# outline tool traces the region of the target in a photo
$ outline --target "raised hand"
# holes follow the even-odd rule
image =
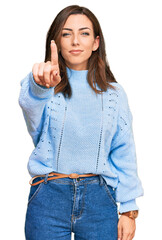
[[[59,68],[58,62],[58,58],[57,47],[53,39],[51,42],[50,49],[51,47],[51,61],[47,61],[45,64],[45,62],[37,63],[34,64],[32,70],[35,82],[40,85],[47,87],[47,88],[56,86],[61,80]]]

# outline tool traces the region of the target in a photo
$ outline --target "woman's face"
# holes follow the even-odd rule
[[[86,70],[87,68],[88,59],[89,59],[93,51],[97,50],[99,46],[99,38],[98,36],[95,40],[94,35],[93,27],[92,23],[86,15],[78,14],[74,15],[70,15],[64,25],[62,31],[60,42],[60,47],[61,53],[64,59],[67,66],[72,69],[77,70]]]

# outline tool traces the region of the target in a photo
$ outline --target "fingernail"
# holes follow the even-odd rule
[[[49,88],[49,84],[46,84],[46,87]]]
[[[51,43],[55,43],[55,41],[53,40],[51,40]]]

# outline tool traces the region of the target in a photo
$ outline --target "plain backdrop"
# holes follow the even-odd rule
[[[137,154],[138,172],[140,178],[144,189],[144,197],[137,198],[137,203],[140,209],[139,217],[136,222],[137,226],[135,240],[152,239],[156,240],[161,238],[161,183],[162,173],[161,169],[162,153],[162,143],[161,139],[162,131],[162,116],[161,112],[162,98],[162,37],[161,33],[162,13],[161,1],[155,0],[115,0],[97,1],[77,0],[73,1],[67,0],[58,1],[50,0],[16,0],[12,1],[7,0],[0,3],[0,78],[0,115],[1,113],[0,122],[0,166],[1,170],[0,181],[0,214],[1,222],[0,239],[6,240],[11,239],[24,240],[24,228],[25,216],[29,191],[29,183],[30,177],[27,170],[27,164],[29,156],[33,149],[33,143],[27,131],[21,110],[18,103],[18,99],[20,90],[20,82],[31,70],[34,63],[44,61],[45,45],[46,34],[55,16],[60,10],[69,5],[76,4],[87,7],[96,15],[100,23],[105,37],[107,56],[111,69],[117,80],[124,88],[127,94],[130,106],[133,116],[133,128]]]

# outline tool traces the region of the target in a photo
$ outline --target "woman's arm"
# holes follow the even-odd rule
[[[46,104],[54,94],[54,88],[46,88],[38,85],[35,81],[33,75],[31,71],[21,82],[21,89],[19,99],[19,103],[22,109],[29,133],[31,136],[35,145],[37,142],[43,126],[44,121],[46,117],[46,107],[45,109]]]
[[[124,90],[120,84],[119,95],[119,99],[118,120],[116,132],[113,138],[110,152],[109,159],[112,163],[114,169],[118,176],[118,185],[116,191],[116,198],[117,202],[120,202],[120,210],[119,208],[120,213],[127,212],[133,210],[138,210],[138,206],[136,204],[136,198],[143,195],[143,190],[137,171],[137,164],[135,144],[134,139],[132,125],[132,121],[133,117],[129,107],[127,96]],[[135,220],[121,214],[118,224],[118,240],[132,240],[135,234],[136,225]]]
[[[31,73],[27,75],[27,77],[21,81],[21,90],[19,98],[19,103],[23,111],[24,117],[26,121],[27,127],[30,135],[32,136],[34,144],[36,145],[43,127],[44,122],[48,114],[47,113],[46,104],[54,94],[54,88],[61,80],[59,68],[58,59],[57,47],[54,41],[51,41],[51,61],[39,63],[34,64],[33,68]]]
[[[120,207],[119,211],[121,213],[133,210],[138,210],[138,206],[136,204],[135,199],[138,197],[143,195],[143,190],[140,179],[139,179],[137,171],[137,164],[135,144],[134,139],[132,125],[132,120],[133,118],[129,106],[127,96],[122,86],[120,84],[118,97],[119,99],[118,120],[117,127],[115,134],[112,141],[111,148],[109,156],[109,161],[111,162],[114,169],[118,176],[118,185],[116,191],[116,198],[117,202],[120,202]]]

